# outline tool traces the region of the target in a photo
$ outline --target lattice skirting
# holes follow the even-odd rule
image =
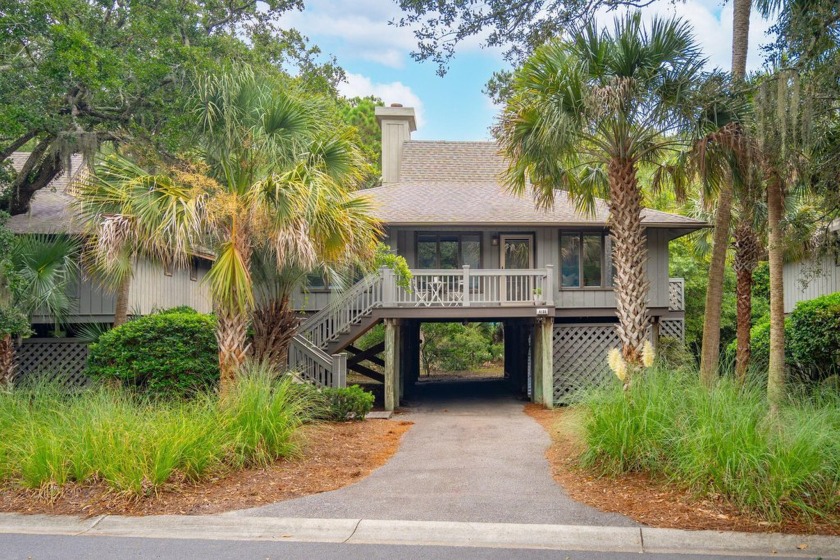
[[[613,324],[571,324],[555,325],[553,334],[554,394],[554,404],[563,405],[573,402],[580,391],[601,384],[613,375],[607,364],[607,354],[613,348],[620,348],[620,341]],[[684,319],[668,319],[662,321],[660,327],[660,336],[668,336],[684,341]]]
[[[23,340],[21,345],[16,348],[16,381],[30,380],[36,378],[57,382],[67,387],[79,387],[87,385],[90,381],[84,372],[86,367],[88,352],[88,345],[75,339],[44,338],[46,339],[31,338]]]
[[[579,325],[555,325],[553,336],[554,348],[553,362],[554,366],[554,403],[561,405],[571,403],[579,391],[604,382],[611,374],[607,364],[606,357],[610,349],[620,347],[620,343],[614,324],[583,324]]]
[[[684,341],[685,331],[685,323],[684,319],[663,319],[660,323],[660,336],[665,337],[665,336],[674,338],[680,341]]]

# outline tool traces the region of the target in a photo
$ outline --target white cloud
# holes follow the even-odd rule
[[[283,19],[283,25],[293,27],[315,40],[316,45],[323,38],[335,40],[341,44],[341,52],[331,53],[340,56],[351,55],[394,68],[403,68],[408,60],[408,54],[415,44],[411,30],[390,25],[389,21],[399,18],[401,12],[398,6],[392,2],[365,0],[307,0],[305,11],[286,14]]]
[[[282,25],[296,28],[317,43],[324,37],[341,42],[341,52],[331,53],[340,57],[350,55],[398,69],[403,69],[410,60],[410,52],[416,49],[417,45],[412,28],[390,25],[390,21],[397,21],[405,15],[395,2],[384,0],[307,0],[305,9],[300,12],[290,12],[283,17]],[[486,30],[475,36],[468,37],[458,45],[457,54],[481,50],[489,55],[502,60],[502,48],[487,49],[482,47],[490,30]]]
[[[399,103],[406,107],[414,107],[418,129],[425,124],[423,104],[420,98],[412,91],[410,87],[398,81],[387,83],[375,83],[369,78],[359,74],[347,73],[347,81],[339,85],[339,92],[348,97],[373,95],[382,99],[386,106],[392,103]]]

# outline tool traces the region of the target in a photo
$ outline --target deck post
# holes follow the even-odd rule
[[[385,319],[385,328],[384,351],[385,358],[384,377],[384,407],[386,411],[392,411],[398,406],[399,398],[400,380],[399,382],[401,359],[400,328],[398,319]]]
[[[470,284],[470,265],[463,265],[462,295],[462,305],[466,307],[470,306],[470,292],[469,288]]]
[[[554,266],[550,264],[546,266],[546,277],[544,285],[545,305],[550,306],[550,307],[554,306]]]
[[[534,331],[534,383],[533,398],[536,403],[543,404],[546,408],[553,409],[553,319],[549,318],[537,319]]]
[[[331,355],[332,361],[332,386],[336,388],[342,388],[346,387],[347,363],[347,354],[343,353]]]
[[[393,307],[396,297],[396,285],[395,274],[393,270],[386,267],[381,267],[382,275],[382,291],[383,307]]]

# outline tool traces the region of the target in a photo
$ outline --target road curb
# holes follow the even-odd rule
[[[810,558],[840,559],[840,538],[826,536],[794,535],[622,527],[603,527],[593,526],[346,519],[319,519],[230,516],[153,516],[143,517],[103,516],[92,518],[40,515],[0,514],[0,534],[22,534],[220,540],[268,540],[272,541],[462,547],[652,553],[700,553],[737,556],[780,556]]]

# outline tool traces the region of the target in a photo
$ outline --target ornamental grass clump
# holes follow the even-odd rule
[[[292,381],[268,375],[264,367],[247,367],[233,391],[221,400],[214,394],[204,392],[188,400],[157,399],[124,389],[102,386],[72,394],[63,393],[58,387],[43,385],[0,392],[0,480],[47,492],[56,492],[69,483],[87,484],[102,481],[112,488],[133,495],[146,495],[169,483],[187,480],[194,481],[253,465],[263,465],[298,452],[301,443],[297,428],[315,413],[306,394],[292,389]]]
[[[637,378],[625,393],[616,383],[589,393],[581,404],[587,412],[586,437],[588,447],[582,458],[584,464],[610,476],[630,472],[646,472],[681,485],[701,495],[721,495],[744,511],[757,514],[770,521],[778,521],[788,516],[804,518],[837,516],[840,512],[840,397],[836,392],[803,388],[781,408],[778,417],[769,416],[766,394],[760,382],[741,387],[734,379],[724,378],[712,389],[703,388],[696,372],[682,371],[672,372],[656,366]]]

